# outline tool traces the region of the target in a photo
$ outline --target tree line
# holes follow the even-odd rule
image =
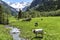
[[[8,18],[8,14],[6,13],[3,5],[1,3],[0,6],[0,24],[8,24],[9,22]]]

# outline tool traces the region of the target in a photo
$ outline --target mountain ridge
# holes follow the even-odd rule
[[[18,13],[18,10],[17,12],[15,8],[14,10],[14,8],[10,6],[6,3],[4,1],[0,0],[0,4],[2,4],[5,8],[10,10],[12,15],[14,15]],[[6,11],[7,11],[7,10],[6,9]]]
[[[14,8],[18,11],[19,11],[19,9],[23,11],[28,10],[27,9],[29,5],[30,7],[30,3],[28,2],[17,2],[19,3],[15,3],[9,4],[9,5]],[[23,10],[23,9],[24,9],[25,10]]]

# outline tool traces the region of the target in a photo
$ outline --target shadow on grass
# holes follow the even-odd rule
[[[34,37],[30,40],[42,40],[44,38],[42,37]]]

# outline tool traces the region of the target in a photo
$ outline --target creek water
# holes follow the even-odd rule
[[[20,30],[20,29],[12,27],[14,26],[5,25],[6,28],[10,28],[11,30],[10,29],[10,34],[13,38],[13,40],[28,40],[26,39],[22,38],[19,36],[21,31]]]

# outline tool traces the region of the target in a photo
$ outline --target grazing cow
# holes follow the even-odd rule
[[[38,25],[37,21],[35,24],[35,27],[39,26]]]
[[[43,37],[44,32],[43,29],[36,29],[32,30],[35,35],[36,33],[36,38],[38,34],[41,34],[41,37]]]

